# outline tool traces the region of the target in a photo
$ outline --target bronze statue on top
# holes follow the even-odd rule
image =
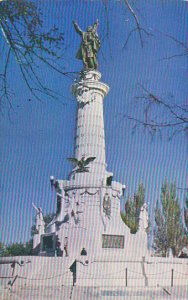
[[[93,26],[88,27],[86,32],[82,31],[76,22],[74,20],[73,23],[77,33],[82,37],[82,41],[79,49],[77,53],[76,58],[82,60],[84,65],[85,69],[97,69],[98,67],[97,58],[97,54],[100,47],[100,41],[98,36],[97,29],[99,24],[97,19]]]

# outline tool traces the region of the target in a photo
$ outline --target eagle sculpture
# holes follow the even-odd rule
[[[86,159],[85,160],[85,156],[82,156],[81,160],[79,160],[75,158],[68,158],[68,160],[74,164],[75,168],[72,172],[73,173],[78,173],[89,172],[89,169],[88,164],[96,159],[96,157],[89,157]]]

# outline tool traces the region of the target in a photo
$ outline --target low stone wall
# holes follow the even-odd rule
[[[95,261],[91,262],[87,265],[77,262],[76,271],[76,286],[107,287],[128,287],[161,287],[165,286],[169,287],[174,286],[188,286],[188,259],[172,259],[152,257],[148,259],[118,261]],[[9,260],[13,259],[19,261],[24,260],[24,266],[15,265],[15,269],[11,268],[11,264],[6,264],[0,265],[0,284],[4,286],[13,281],[16,275],[18,275],[13,285],[40,286],[68,286],[73,284],[73,275],[69,269],[74,260],[69,258],[53,257],[34,257],[22,257],[4,258],[4,260]]]
[[[97,286],[114,287],[118,286],[131,287],[140,287],[179,286],[188,286],[188,259],[174,259],[158,258],[152,258],[143,260],[143,259],[135,261],[108,262],[106,261],[94,262],[87,267],[80,264],[78,264],[77,271],[77,284],[80,286],[88,285],[86,286]]]

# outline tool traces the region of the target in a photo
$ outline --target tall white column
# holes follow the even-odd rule
[[[103,114],[103,100],[105,95],[107,95],[109,88],[107,85],[99,81],[102,75],[96,70],[83,72],[79,78],[72,87],[72,91],[77,100],[78,104],[77,119],[74,154],[76,159],[80,160],[84,155],[86,159],[89,157],[96,157],[96,159],[88,165],[89,169],[89,173],[75,173],[74,179],[76,184],[100,183],[105,178],[106,172],[105,145],[104,123]]]

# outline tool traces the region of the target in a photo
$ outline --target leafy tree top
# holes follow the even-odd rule
[[[183,227],[181,210],[179,201],[176,194],[176,185],[173,183],[169,184],[166,180],[161,189],[161,198],[159,202],[158,200],[157,206],[155,210],[155,221],[156,225],[154,235],[154,247],[156,254],[163,256],[167,255],[170,249],[173,251],[174,256],[178,256],[179,252],[183,248],[185,241],[185,236]]]
[[[130,229],[131,233],[133,233],[133,234],[137,232],[139,224],[139,220],[140,210],[143,205],[145,201],[145,189],[143,183],[139,184],[138,188],[132,199],[129,196],[125,204],[125,213],[123,213],[121,214],[122,218],[125,223]]]

